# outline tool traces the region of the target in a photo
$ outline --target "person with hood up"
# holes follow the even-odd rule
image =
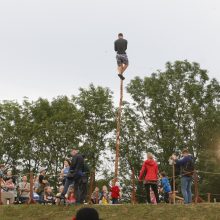
[[[143,181],[144,178],[144,185],[146,190],[147,196],[147,201],[150,205],[151,201],[150,192],[150,188],[152,189],[154,193],[156,198],[156,202],[158,203],[160,202],[159,200],[158,185],[158,167],[157,163],[153,158],[153,154],[151,153],[147,153],[147,160],[143,162],[142,168],[140,172],[139,179],[139,181]]]

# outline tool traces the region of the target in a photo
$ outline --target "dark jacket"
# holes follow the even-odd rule
[[[79,173],[77,172],[82,172],[84,165],[84,160],[81,154],[75,154],[77,155],[73,156],[71,161],[70,168],[70,172]]]
[[[189,156],[186,156],[178,160],[176,160],[176,165],[180,167],[180,172],[183,177],[183,175],[186,176],[191,176],[193,174],[194,168],[194,159],[192,155],[187,155]]]
[[[114,48],[118,55],[119,54],[126,54],[127,46],[128,43],[127,40],[123,39],[124,38],[120,38],[114,42]]]

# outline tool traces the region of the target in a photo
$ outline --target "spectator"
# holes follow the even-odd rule
[[[161,180],[161,184],[163,192],[164,201],[167,203],[169,203],[169,196],[171,191],[171,187],[169,181],[169,180],[165,172],[161,172],[160,175]]]
[[[156,162],[153,158],[153,157],[152,153],[147,153],[147,160],[143,163],[142,168],[140,172],[139,179],[139,181],[142,181],[144,177],[144,183],[147,195],[147,201],[150,205],[151,201],[150,192],[150,188],[152,189],[155,195],[157,203],[159,203],[159,196],[157,183],[158,179],[158,166]],[[146,172],[146,176],[145,174]]]
[[[13,188],[14,190],[14,182],[13,184],[12,179],[10,179],[6,181],[5,182],[2,178],[0,189],[1,187],[1,196],[2,202],[4,205],[8,204],[9,201],[9,204],[13,204],[15,199],[14,194],[12,190]]]
[[[61,171],[61,174],[62,184],[65,185],[66,177],[67,179],[67,174],[69,173],[70,165],[70,161],[67,159],[65,159],[64,162],[64,167]]]
[[[194,161],[192,155],[190,155],[188,149],[184,149],[182,152],[182,156],[184,156],[180,159],[177,159],[176,155],[172,155],[172,158],[179,167],[180,165],[181,171],[181,188],[182,194],[184,198],[184,202],[185,204],[189,204],[192,203],[192,194],[191,190],[192,182],[192,177],[194,173]]]
[[[74,186],[70,186],[66,195],[66,203],[67,205],[76,204],[76,199],[75,194],[74,190],[75,192]]]
[[[37,192],[38,188],[35,188],[34,186],[33,193],[33,200],[38,203],[39,201],[40,203],[40,197],[38,193]]]
[[[44,193],[44,203],[47,204],[54,204],[55,202],[54,196],[52,190],[53,189],[49,186],[47,186],[46,188],[45,186]]]
[[[40,197],[40,202],[43,202],[44,198],[43,200],[44,195],[43,197],[45,187],[49,185],[48,182],[48,180],[46,178],[46,168],[42,168],[39,170],[40,174],[38,178],[39,184],[39,188],[38,186],[37,192]]]
[[[119,201],[120,195],[120,189],[116,181],[117,180],[112,180],[112,185],[110,189],[111,194],[112,204],[117,204],[119,203],[118,199]]]
[[[56,205],[60,205],[62,203],[62,199],[61,196],[64,189],[64,187],[62,184],[59,188],[59,191],[56,195],[55,203]]]
[[[99,189],[100,188],[96,187],[92,194],[91,199],[92,203],[95,204],[99,204],[100,199],[101,195],[99,191]]]
[[[2,200],[3,204],[7,204],[7,201],[9,201],[9,204],[13,204],[15,200],[15,196],[14,192],[15,188],[15,184],[14,184],[12,179],[8,179],[5,181],[3,180],[1,184],[2,192]]]
[[[62,194],[62,197],[64,197],[67,192],[70,185],[74,185],[75,190],[75,194],[77,202],[78,203],[80,203],[80,197],[81,193],[78,191],[80,191],[80,187],[79,186],[81,178],[83,174],[82,172],[84,164],[84,160],[82,156],[82,154],[81,156],[75,148],[74,148],[71,153],[72,155],[71,165],[70,166],[69,173],[67,174],[67,178],[65,182],[64,190]]]
[[[22,182],[20,184],[19,182],[19,186],[18,190],[19,192],[19,196],[18,198],[21,203],[25,203],[29,200],[30,192],[30,183],[27,182],[27,176],[23,176],[22,178]]]
[[[107,186],[104,185],[102,188],[101,196],[100,200],[100,204],[105,205],[109,203],[109,195],[108,191]]]
[[[72,220],[100,220],[99,217],[99,215],[97,211],[93,208],[84,208],[80,209],[77,213],[75,218],[74,216]]]

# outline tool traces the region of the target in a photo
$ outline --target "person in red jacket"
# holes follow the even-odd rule
[[[153,154],[151,153],[147,153],[147,160],[143,163],[142,168],[140,172],[139,179],[139,181],[143,181],[144,178],[144,183],[147,195],[147,202],[150,203],[151,203],[150,192],[150,188],[152,189],[155,195],[157,203],[159,203],[159,196],[157,182],[158,184],[158,166],[156,162],[153,158]]]
[[[120,202],[118,201],[120,197],[120,189],[116,180],[114,180],[116,179],[112,180],[112,185],[110,189],[112,201],[112,204],[117,204]]]

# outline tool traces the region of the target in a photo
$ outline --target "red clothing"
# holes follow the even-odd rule
[[[143,163],[142,168],[140,172],[139,179],[140,181],[143,180],[143,176],[145,175],[144,180],[147,181],[157,181],[158,179],[158,166],[156,162],[152,159],[149,159],[147,160]]]
[[[120,190],[118,186],[112,186],[110,190],[111,192],[111,197],[114,199],[118,199],[120,196]]]

